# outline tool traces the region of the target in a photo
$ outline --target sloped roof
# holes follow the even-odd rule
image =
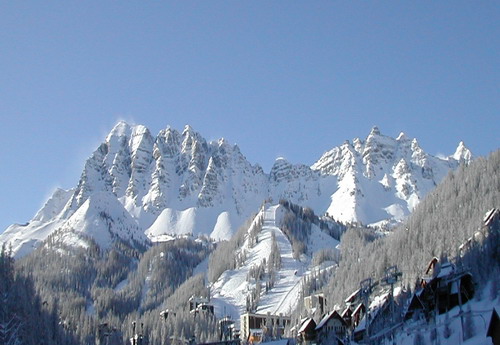
[[[360,289],[355,290],[351,295],[349,295],[345,300],[345,302],[348,303],[353,302],[357,297],[360,291]]]
[[[363,303],[359,304],[355,309],[354,308],[353,315],[359,312],[361,308],[365,310],[366,309]]]
[[[298,333],[300,333],[305,332],[310,326],[313,330],[314,329],[316,328],[316,324],[314,320],[312,318],[308,318],[304,320],[303,321],[298,331]]]
[[[320,330],[330,319],[335,318],[339,320],[346,326],[347,326],[346,322],[343,319],[338,313],[338,312],[334,310],[325,315],[318,325],[317,324],[316,330]]]

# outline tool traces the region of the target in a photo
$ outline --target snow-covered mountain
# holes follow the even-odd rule
[[[350,222],[360,222],[364,224],[380,223],[403,220],[415,207],[423,197],[435,187],[447,174],[451,170],[457,168],[460,163],[469,164],[472,159],[472,154],[461,141],[454,155],[445,158],[441,158],[425,153],[416,140],[409,138],[402,132],[396,139],[381,134],[378,128],[374,127],[364,141],[357,138],[325,153],[311,168],[315,171],[319,171],[322,176],[335,176],[337,180],[337,189],[331,195],[331,202],[325,211],[339,221]]]
[[[286,199],[298,204],[312,208],[318,215],[326,213],[341,222],[360,222],[364,224],[378,224],[399,222],[408,215],[423,197],[437,185],[449,171],[462,163],[467,165],[473,157],[462,142],[452,156],[441,158],[425,153],[416,140],[402,134],[396,139],[382,135],[375,126],[365,140],[355,139],[327,152],[313,165],[292,164],[279,157],[268,174],[260,166],[249,163],[238,147],[223,139],[209,142],[187,125],[182,132],[167,127],[154,137],[146,127],[119,122],[87,161],[77,187],[68,191],[58,190],[27,225],[13,225],[0,235],[0,242],[10,242],[18,256],[26,254],[56,230],[79,232],[97,238],[97,242],[104,247],[115,236],[143,241],[157,241],[167,235],[192,234],[204,234],[216,239],[229,239],[240,224],[258,209],[264,199]]]

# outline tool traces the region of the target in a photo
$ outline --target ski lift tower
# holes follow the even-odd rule
[[[386,285],[390,285],[390,301],[391,323],[391,327],[393,327],[395,323],[395,314],[394,291],[394,286],[398,280],[398,279],[402,274],[399,270],[398,272],[397,266],[391,266],[387,268],[386,267],[384,278],[383,280]],[[393,344],[395,344],[395,341],[394,332],[392,332],[392,336]]]
[[[370,344],[370,336],[369,331],[370,321],[369,306],[369,302],[370,296],[373,290],[374,285],[372,281],[372,278],[367,278],[360,282],[360,295],[362,299],[366,309],[365,320],[365,342],[366,344]]]

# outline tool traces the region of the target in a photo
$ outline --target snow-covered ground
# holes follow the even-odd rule
[[[484,297],[480,300],[475,298],[462,306],[464,327],[462,330],[462,323],[460,315],[460,309],[458,306],[449,311],[447,316],[446,314],[439,315],[435,323],[433,322],[428,323],[423,320],[405,322],[402,326],[397,328],[396,333],[395,344],[402,345],[427,344],[454,345],[460,344],[467,345],[492,345],[491,338],[486,337],[487,332],[493,308],[500,312],[500,296],[493,300],[486,295],[490,295],[491,286],[487,286],[482,293]],[[392,340],[385,339],[385,342],[379,338],[382,344],[393,344]],[[467,329],[472,336],[464,340],[463,333],[467,334]],[[421,342],[415,339],[420,336]],[[433,338],[433,331],[437,335]]]
[[[472,331],[473,336],[469,339],[463,340],[460,313],[459,307],[456,307],[449,312],[448,319],[445,314],[439,316],[436,325],[432,324],[412,323],[406,325],[398,335],[396,343],[402,345],[411,345],[415,344],[415,338],[419,333],[423,340],[423,344],[433,344],[431,337],[432,331],[436,328],[440,345],[454,345],[458,344],[469,345],[492,345],[491,338],[486,337],[493,306],[500,312],[500,298],[493,301],[486,299],[481,301],[473,300],[463,306],[464,316],[464,329],[469,327]],[[446,326],[449,330],[449,337],[445,338],[445,330]],[[470,316],[467,315],[470,309]]]

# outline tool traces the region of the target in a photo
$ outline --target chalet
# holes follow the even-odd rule
[[[291,318],[282,314],[277,315],[267,314],[248,313],[241,315],[241,326],[240,332],[242,341],[251,341],[254,343],[262,340],[265,335],[271,336],[273,338],[280,338],[284,333],[285,326],[289,324],[291,320]],[[266,334],[262,331],[265,330]]]
[[[315,343],[316,339],[316,322],[311,318],[307,318],[303,319],[298,330],[297,335],[297,339],[300,344],[305,345],[309,345]]]
[[[210,300],[209,298],[192,296],[189,300],[189,307],[190,313],[195,315],[195,316],[199,314],[209,314],[213,315],[214,313],[214,307],[211,303],[210,305]]]
[[[494,308],[492,312],[487,332],[487,337],[491,337],[493,345],[500,345],[500,319],[498,314],[495,308]]]
[[[355,328],[363,317],[365,312],[365,307],[363,303],[360,303],[357,305],[353,303],[349,303],[348,305],[341,314],[340,314],[342,318],[346,323],[349,330],[351,330]]]
[[[361,303],[356,307],[352,313],[351,320],[351,329],[354,329],[360,322],[364,316],[366,311],[366,309],[365,305]]]
[[[437,258],[433,258],[429,264],[425,275],[420,284],[419,298],[425,308],[427,313],[437,310],[441,315],[461,303],[465,303],[474,297],[474,285],[472,275],[468,272],[462,269],[457,269],[451,262],[445,261],[441,263]]]
[[[319,343],[326,343],[327,340],[330,345],[336,339],[338,340],[344,338],[347,332],[348,325],[337,311],[332,311],[325,315],[316,327],[317,338]]]

